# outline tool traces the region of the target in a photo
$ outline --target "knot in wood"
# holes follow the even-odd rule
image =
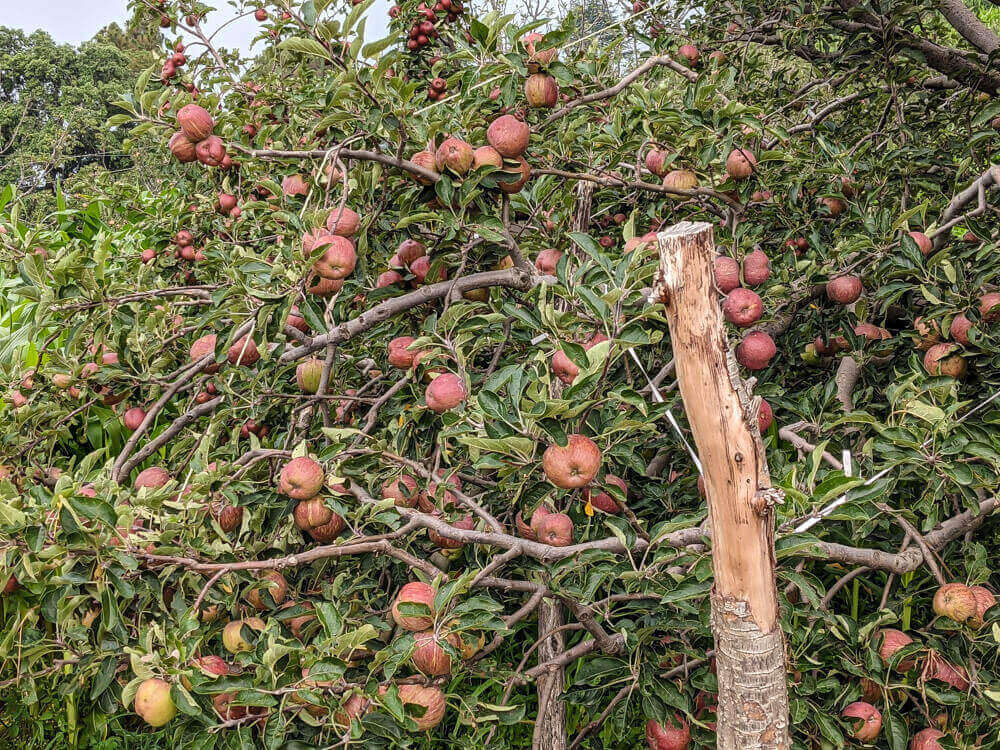
[[[664,271],[659,268],[655,275],[652,288],[647,299],[648,303],[652,305],[658,303],[669,304],[670,298],[670,294],[666,283]]]
[[[758,490],[755,494],[751,502],[752,508],[757,515],[761,516],[768,512],[773,506],[784,504],[785,493],[779,488],[772,487]]]

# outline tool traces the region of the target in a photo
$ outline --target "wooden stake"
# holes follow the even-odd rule
[[[784,640],[780,627],[775,573],[773,505],[783,499],[781,493],[772,489],[757,421],[760,398],[752,398],[729,346],[714,277],[715,249],[711,224],[682,222],[658,234],[660,269],[652,296],[666,304],[678,384],[702,466],[712,533],[712,547],[715,581],[711,596],[711,624],[716,645],[716,663],[719,686],[717,738],[718,750],[785,750],[790,747]]]

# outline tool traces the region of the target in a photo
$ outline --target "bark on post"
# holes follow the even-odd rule
[[[658,234],[660,269],[651,297],[665,302],[679,388],[702,466],[712,532],[712,549],[715,580],[711,596],[711,624],[716,646],[716,665],[719,685],[717,743],[719,750],[785,750],[790,747],[784,641],[780,626],[775,575],[773,504],[781,501],[781,492],[772,490],[757,422],[759,403],[742,380],[728,342],[714,277],[715,250],[711,224],[682,222]]]
[[[533,750],[567,750],[567,733],[565,707],[562,697],[565,685],[565,674],[561,666],[537,677],[538,713],[534,728],[532,746]],[[554,601],[543,599],[538,608],[538,629],[540,638],[565,624],[562,606]],[[543,663],[561,655],[565,649],[564,633],[560,632],[541,641],[537,650],[539,663]]]

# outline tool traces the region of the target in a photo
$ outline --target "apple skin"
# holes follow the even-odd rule
[[[423,631],[433,626],[434,618],[434,591],[431,586],[423,582],[415,581],[406,584],[401,588],[394,601],[391,610],[394,621],[401,627],[411,631]],[[430,615],[404,615],[400,613],[398,606],[403,603],[414,603],[426,605],[430,610]]]
[[[591,487],[584,488],[582,492],[582,499],[584,503],[588,502],[595,508],[604,512],[615,514],[620,513],[622,508],[618,500],[609,493],[591,485]],[[614,474],[605,474],[603,485],[616,485],[627,497],[627,486],[624,480]]]
[[[278,492],[286,495],[296,500],[308,500],[317,495],[323,487],[325,476],[322,465],[306,455],[290,460],[283,468],[279,479]]]
[[[849,704],[840,715],[846,719],[855,719],[852,723],[854,737],[865,742],[873,740],[879,735],[882,727],[882,716],[876,707],[867,702],[860,701]]]
[[[465,385],[461,378],[453,373],[442,373],[432,380],[425,390],[425,400],[428,408],[439,414],[457,407],[467,399],[468,395]]]
[[[177,709],[170,695],[171,688],[170,684],[160,678],[150,678],[140,684],[135,695],[134,704],[134,711],[152,727],[162,727],[177,715]]]
[[[593,480],[601,466],[602,456],[599,448],[590,438],[580,434],[568,435],[568,443],[564,448],[554,444],[549,446],[543,454],[542,463],[543,471],[551,483],[563,489],[573,489],[585,487]]]
[[[690,727],[684,719],[678,715],[672,720],[668,719],[664,724],[651,719],[646,722],[645,731],[646,744],[649,750],[687,750],[690,746]]]
[[[261,632],[265,630],[266,626],[263,620],[257,617],[250,617],[240,620],[231,621],[224,626],[222,634],[223,644],[227,651],[233,654],[251,650],[251,645],[242,637],[241,630],[244,625],[254,630]]]

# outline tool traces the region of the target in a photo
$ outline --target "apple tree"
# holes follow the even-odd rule
[[[958,3],[924,6],[705,4],[694,14],[640,0],[598,33],[578,34],[576,18],[525,25],[457,0],[405,1],[390,9],[386,39],[365,41],[371,3],[271,2],[214,9],[199,2],[141,1],[162,15],[164,58],[123,93],[107,128],[123,128],[155,172],[59,199],[59,211],[30,223],[13,188],[0,192],[3,280],[0,517],[4,703],[24,737],[85,747],[109,739],[183,748],[471,747],[599,748],[988,747],[998,740],[1000,611],[994,607],[1000,400],[997,129],[1000,125],[997,15]],[[260,24],[252,58],[217,47],[209,29],[242,14]],[[758,599],[725,595],[742,539],[759,551]],[[678,223],[700,226],[704,264],[678,285]],[[717,380],[707,376],[705,320],[726,321],[713,335]],[[737,433],[703,427],[722,416],[738,416]],[[750,451],[720,462],[716,448],[738,443]],[[719,410],[719,382],[741,397]],[[764,485],[741,482],[751,462]]]

